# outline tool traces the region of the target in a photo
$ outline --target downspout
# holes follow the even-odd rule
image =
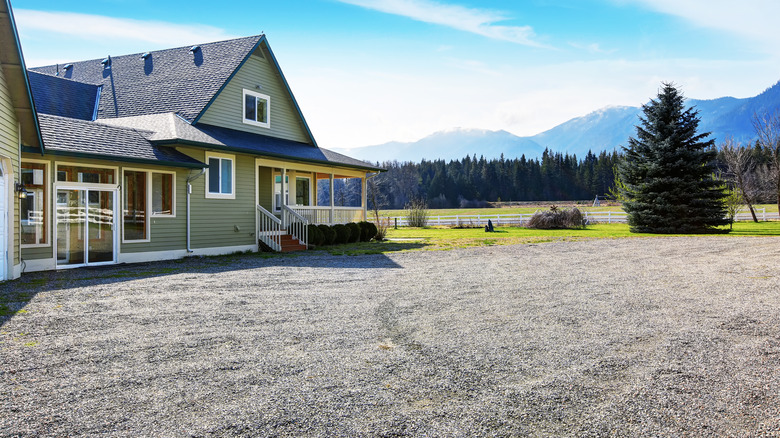
[[[204,174],[207,168],[203,167],[198,174],[188,176],[186,183],[186,251],[188,255],[194,252],[191,248],[191,215],[190,211],[191,199],[190,201],[192,189],[191,182],[198,178]]]

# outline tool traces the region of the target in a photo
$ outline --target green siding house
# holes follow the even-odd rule
[[[22,144],[40,152],[42,143],[39,131],[21,49],[10,4],[7,0],[0,3],[0,281],[19,277],[22,270],[22,264],[20,234],[22,224],[19,214],[20,208],[28,201],[19,197],[24,195],[22,184],[26,175],[20,171],[20,152]]]
[[[306,248],[308,223],[343,223],[366,218],[365,181],[381,170],[373,165],[318,147],[264,34],[240,39],[28,69],[29,83],[38,118],[43,147],[33,142],[22,145],[21,172],[30,176],[25,184],[28,199],[20,209],[19,231],[22,260],[26,271],[145,261],[266,249],[281,251],[293,247]],[[362,205],[334,206],[334,180],[346,178],[361,180]]]

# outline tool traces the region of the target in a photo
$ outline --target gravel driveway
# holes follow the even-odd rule
[[[37,274],[0,285],[0,296],[26,304],[20,313],[0,319],[0,436],[458,436],[780,436],[780,238],[693,237],[689,238],[641,238],[502,246],[361,256],[333,256],[316,252],[292,257],[239,256]]]

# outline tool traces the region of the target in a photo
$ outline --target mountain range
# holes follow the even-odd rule
[[[575,154],[581,158],[589,151],[596,153],[617,149],[626,144],[629,137],[635,135],[635,127],[639,122],[641,107],[611,106],[565,122],[551,129],[530,137],[520,137],[503,130],[498,131],[458,128],[437,132],[415,142],[392,142],[359,148],[334,150],[369,162],[398,161],[444,160],[461,159],[467,155],[488,158],[497,158],[503,153],[505,157],[512,158],[524,155],[528,158],[539,158],[545,149],[557,152]],[[757,96],[746,98],[725,97],[709,100],[688,99],[685,104],[695,107],[700,118],[699,132],[709,132],[718,144],[729,136],[739,142],[751,142],[756,138],[752,122],[752,115],[780,111],[780,81]]]

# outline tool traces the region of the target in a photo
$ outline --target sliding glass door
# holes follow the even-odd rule
[[[116,219],[116,189],[105,189],[83,188],[58,188],[56,193],[57,213],[57,267],[67,267],[98,264],[114,263],[115,259],[117,234]]]

